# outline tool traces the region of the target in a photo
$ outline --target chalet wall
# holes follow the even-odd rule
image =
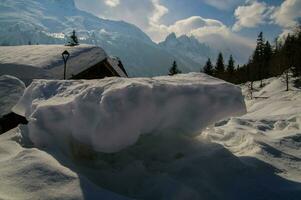
[[[91,67],[80,73],[76,75],[73,75],[71,79],[101,79],[107,77],[120,77],[120,76],[111,66],[106,59],[101,62]]]

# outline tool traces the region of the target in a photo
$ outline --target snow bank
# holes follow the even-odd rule
[[[15,106],[24,93],[25,87],[24,83],[18,79],[14,77],[6,75],[2,76],[0,76],[0,117],[11,112],[12,107]]]
[[[186,107],[179,95],[199,111],[196,117],[203,116],[203,111],[207,112],[221,106],[219,102],[225,102],[225,109],[233,109],[228,115],[238,109],[242,103],[239,88],[201,74],[189,74],[170,78],[164,77],[152,79],[130,79],[112,78],[99,81],[35,81],[28,90],[17,108],[31,118],[30,126],[21,126],[0,136],[0,199],[122,199],[127,197],[134,199],[155,199],[228,200],[243,199],[248,200],[271,199],[301,199],[300,168],[300,130],[293,129],[300,120],[300,113],[296,113],[281,124],[273,117],[252,117],[247,115],[232,118],[216,124],[213,131],[206,137],[202,138],[206,133],[199,133],[201,137],[189,137],[184,134],[171,134],[161,131],[156,134],[146,134],[140,136],[139,142],[121,151],[110,154],[91,151],[90,146],[74,143],[70,136],[74,137],[89,125],[96,128],[96,121],[99,129],[90,128],[83,132],[90,141],[103,132],[100,119],[110,118],[116,126],[122,126],[123,130],[122,134],[130,135],[129,129],[114,111],[121,115],[128,111],[129,122],[140,128],[140,122],[148,116],[151,100],[146,99],[158,98],[159,93],[170,104]],[[283,92],[270,97],[270,93],[264,94],[271,98],[292,99],[287,101],[287,105],[300,105],[300,91]],[[84,157],[70,157],[59,149],[53,149],[61,144],[72,148]],[[167,120],[171,122],[184,116],[174,114],[163,121],[161,117],[166,110],[163,105],[155,110],[159,119],[165,124]],[[145,111],[144,115],[133,117],[126,107],[131,102]],[[296,175],[298,182],[293,182],[279,176],[281,170],[286,174]],[[148,127],[152,126],[156,132],[161,125],[155,124],[156,119],[150,119]],[[146,92],[141,92],[140,87],[151,87],[152,97],[148,97]],[[111,140],[113,136],[122,138],[114,132],[109,132],[116,135],[102,135],[102,140]],[[260,101],[272,104],[273,99],[257,99],[254,105]],[[36,148],[37,141],[43,142],[43,148]],[[123,101],[117,101],[112,94],[118,94]],[[235,101],[235,94],[238,101],[236,106],[231,106],[231,101]],[[274,126],[275,130],[265,129],[264,125]],[[146,101],[144,109],[139,105],[142,100]],[[204,121],[197,123],[200,128],[208,121]],[[211,103],[206,104],[203,98],[208,97]],[[183,111],[190,121],[197,122]],[[90,157],[85,157],[85,151],[90,151]],[[280,168],[284,162],[290,168]],[[216,112],[211,112],[214,118],[218,118]],[[287,131],[276,133],[283,128]],[[51,140],[57,142],[49,146]],[[284,128],[286,122],[291,124]],[[193,92],[188,88],[196,88]],[[215,143],[208,142],[211,138]],[[33,137],[35,144],[30,141]],[[241,112],[245,110],[241,105]],[[256,147],[260,151],[253,151]],[[216,89],[221,89],[217,94]],[[132,110],[137,106],[132,105]],[[202,108],[198,103],[202,103]]]
[[[254,82],[254,89],[253,96],[258,98],[250,99],[246,99],[248,113],[240,117],[236,117],[219,123],[203,132],[202,137],[209,138],[210,141],[222,144],[236,155],[241,156],[257,158],[271,165],[279,171],[284,178],[301,182],[301,110],[301,89],[294,85],[295,78],[290,78],[290,90],[286,92],[286,82],[284,76],[263,80],[265,86],[261,89],[259,81]],[[247,86],[242,86],[242,91],[248,92]]]
[[[92,183],[86,178],[67,168],[47,152],[32,147],[27,143],[27,149],[20,144],[23,139],[21,134],[21,130],[17,128],[10,131],[0,136],[0,199],[32,200],[33,199],[75,199],[77,200],[86,199],[124,200],[129,199],[121,196],[97,186]]]
[[[239,87],[202,74],[193,73],[186,75],[181,75],[173,77],[141,78],[132,79],[116,78],[109,78],[102,80],[80,81],[63,81],[35,80],[27,89],[19,104],[14,108],[14,112],[25,116],[29,120],[30,136],[33,142],[38,146],[45,146],[54,138],[60,138],[59,141],[72,139],[87,145],[100,152],[115,152],[134,144],[142,134],[179,133],[192,134],[214,122],[229,116],[238,115],[245,113],[245,104]]]

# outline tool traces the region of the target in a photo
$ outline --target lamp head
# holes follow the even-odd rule
[[[66,63],[68,59],[70,55],[70,54],[66,49],[62,54],[63,59]]]

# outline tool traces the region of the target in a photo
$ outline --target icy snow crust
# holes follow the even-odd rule
[[[217,79],[212,78],[203,74],[192,73],[185,75],[180,75],[172,77],[142,78],[129,79],[119,78],[108,78],[103,80],[81,81],[63,81],[35,80],[27,89],[21,100],[13,110],[17,113],[25,116],[29,121],[29,132],[31,140],[38,146],[44,146],[56,140],[60,142],[64,140],[74,140],[89,146],[99,152],[117,152],[135,143],[142,134],[175,134],[179,133],[192,135],[201,129],[217,121],[230,116],[245,114],[245,106],[240,88]]]
[[[12,107],[14,107],[22,96],[25,90],[25,86],[23,82],[16,78],[11,76],[5,75],[4,76],[0,76],[0,117],[11,112]]]

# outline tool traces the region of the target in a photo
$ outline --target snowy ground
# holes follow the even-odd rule
[[[257,97],[269,97],[265,99],[247,100],[248,113],[241,117],[233,117],[228,120],[224,120],[197,134],[185,134],[189,131],[199,129],[223,118],[243,113],[245,109],[238,87],[202,75],[192,74],[169,78],[139,79],[123,82],[123,79],[107,79],[105,85],[103,81],[96,82],[69,81],[63,82],[37,81],[28,88],[24,97],[15,109],[26,114],[30,121],[29,126],[22,126],[0,136],[0,199],[78,199],[123,199],[127,197],[135,199],[206,199],[210,200],[229,199],[301,199],[300,160],[300,120],[301,98],[299,89],[295,87],[289,92],[284,92],[284,83],[278,78],[266,80],[267,86],[256,93]],[[86,142],[81,143],[69,138],[70,131],[77,136],[83,124],[88,123],[96,126],[85,133],[90,136],[104,130],[108,131],[120,121],[123,132],[127,135],[136,128],[125,126],[122,120],[111,112],[129,113],[128,107],[130,102],[134,103],[133,109],[154,111],[140,114],[134,112],[131,119],[138,119],[137,125],[139,134],[153,132],[153,134],[141,134],[135,144],[123,143],[106,135],[101,136],[102,140],[108,139],[122,146],[121,150],[99,148],[102,143],[99,139],[91,139],[97,144]],[[115,122],[104,128],[100,121],[96,122],[89,118],[85,121],[74,121],[74,116],[94,116],[99,111],[95,106],[104,103],[106,109],[100,111]],[[155,100],[150,98],[149,94],[166,99],[172,108],[183,114],[171,114],[165,108],[159,107]],[[36,137],[43,139],[60,139],[53,143],[37,143]],[[189,121],[190,129],[177,125],[184,117]],[[72,111],[71,124],[64,120],[70,109]],[[169,113],[169,122],[162,120],[163,113]],[[168,134],[157,133],[163,126]],[[171,131],[174,126],[185,132]],[[52,124],[52,130],[45,120],[47,117]],[[117,101],[116,98],[122,96],[125,101]],[[114,130],[111,134],[121,138]],[[202,121],[196,126],[191,126],[198,121]],[[69,130],[74,125],[77,130]],[[206,116],[210,116],[211,120],[206,120]],[[147,106],[141,107],[145,101]]]
[[[272,78],[264,81],[266,87],[260,88],[260,83],[256,81],[255,86],[256,91],[253,95],[255,99],[246,98],[248,113],[242,117],[234,118],[217,123],[216,125],[207,129],[200,137],[201,141],[205,138],[211,141],[221,144],[243,160],[245,163],[253,165],[252,161],[244,157],[253,157],[270,164],[277,170],[277,174],[283,177],[294,181],[301,182],[301,89],[295,85],[293,79],[290,83],[291,86],[290,91],[286,92],[285,80],[281,77],[279,78]],[[248,86],[242,86],[245,96],[249,96],[248,90]]]

